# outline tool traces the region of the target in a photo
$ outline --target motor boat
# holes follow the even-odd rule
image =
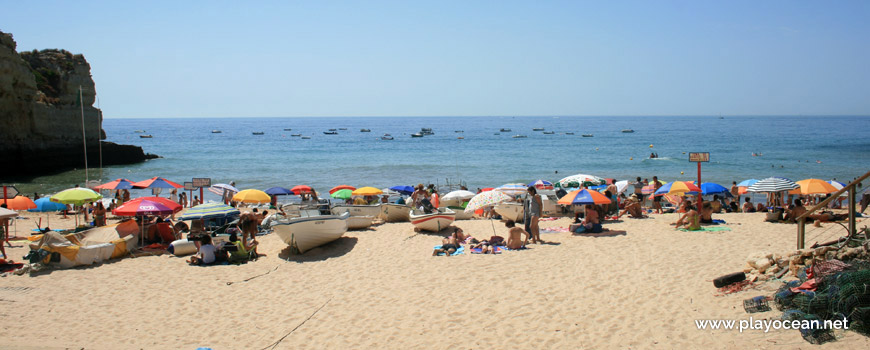
[[[473,211],[471,212],[465,212],[464,208],[460,206],[448,206],[447,209],[449,209],[455,213],[455,220],[467,220],[472,219],[474,215]]]
[[[500,133],[494,133],[494,135],[500,135]]]
[[[424,136],[422,133],[415,133],[410,135],[412,136],[410,137],[415,138],[420,138]]]
[[[337,128],[340,130],[345,131],[348,129],[346,128]]]
[[[464,130],[456,130],[453,132],[458,133],[464,133]]]
[[[623,133],[634,133],[634,130],[632,129],[624,129],[620,131]]]
[[[357,205],[343,204],[333,205],[330,210],[333,215],[340,215],[346,212],[349,212],[351,216],[370,216],[374,217],[379,215],[381,211],[380,204],[374,205]]]
[[[546,131],[542,133],[544,134],[551,135],[556,133],[553,131]]]
[[[302,136],[301,139],[311,139],[311,137],[309,136]]]
[[[292,128],[285,128],[282,130],[287,131],[292,131]]]
[[[366,128],[362,128],[364,129],[360,129],[360,132],[371,132],[371,130]]]
[[[342,236],[348,229],[348,224],[347,220],[350,216],[349,212],[341,215],[326,215],[304,216],[274,223],[272,226],[273,229],[285,244],[289,245],[292,254],[300,254],[314,248],[336,240]]]
[[[149,134],[144,134],[146,135],[139,135],[140,138],[152,138],[153,136]]]
[[[534,128],[531,130],[536,131],[543,131],[546,129],[542,128]]]
[[[335,131],[338,129],[332,128],[330,129],[327,130],[329,131]]]
[[[337,131],[326,131],[324,132],[323,133],[323,134],[328,135],[336,135],[338,134]]]
[[[511,132],[511,129],[507,128],[502,128],[498,131],[503,132]]]
[[[394,140],[394,137],[393,136],[385,135],[386,136],[381,136],[380,139],[383,140]]]
[[[215,134],[222,133],[222,131],[220,130],[212,130],[211,133]]]
[[[260,131],[262,132],[252,132],[253,135],[264,135],[264,132]]]
[[[381,211],[379,215],[380,218],[387,222],[406,222],[410,220],[410,212],[412,208],[406,205],[403,205],[391,203],[383,203],[379,206],[381,207]]]
[[[133,132],[138,133],[145,133],[145,130],[136,130]]]
[[[299,137],[302,135],[300,134],[291,134],[291,137]]]
[[[419,210],[413,210],[410,214],[411,223],[415,226],[416,229],[424,231],[438,232],[450,226],[455,221],[456,213],[448,208],[439,208],[437,211],[429,214]]]
[[[522,135],[518,134],[511,137],[514,138],[527,138],[527,136],[526,135]]]
[[[565,135],[574,135],[574,132],[566,132]]]
[[[594,137],[594,135],[592,134],[582,134],[582,137]]]
[[[431,128],[421,128],[421,130],[419,133],[423,135],[434,135],[434,133]]]
[[[347,222],[348,230],[360,230],[365,229],[372,226],[374,218],[373,216],[349,216]]]
[[[516,222],[520,222],[523,221],[524,213],[523,204],[516,202],[504,202],[497,204],[494,208],[495,212],[502,216],[505,220],[512,220]]]

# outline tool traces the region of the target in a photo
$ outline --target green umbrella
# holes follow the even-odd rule
[[[347,189],[343,189],[336,191],[331,194],[332,197],[338,199],[348,199],[352,197],[352,192],[354,191]]]
[[[72,188],[60,192],[50,197],[50,201],[59,203],[68,204],[81,205],[101,199],[102,195],[92,190],[85,188]]]

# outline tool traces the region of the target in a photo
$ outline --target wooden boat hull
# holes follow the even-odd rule
[[[380,218],[387,222],[406,222],[410,220],[410,213],[412,208],[408,206],[404,205],[387,203],[379,205],[381,206]]]
[[[520,203],[500,203],[494,207],[494,210],[506,220],[512,220],[516,222],[522,221],[524,212],[523,205]]]
[[[302,217],[279,222],[272,226],[273,230],[282,240],[285,244],[289,245],[293,254],[301,254],[311,249],[333,241],[339,238],[347,231],[348,227],[347,219],[350,215],[346,213],[339,216],[333,215],[329,215],[306,217]]]
[[[374,216],[350,216],[347,221],[348,230],[358,230],[365,229],[373,225]]]
[[[411,222],[417,229],[425,231],[438,232],[450,226],[455,221],[456,213],[449,209],[443,208],[439,208],[438,212],[430,214],[425,214],[419,210],[415,210],[410,213],[410,218]]]
[[[379,215],[381,211],[380,205],[336,205],[331,208],[332,214],[336,215],[340,215],[345,212],[349,212],[351,216],[370,216],[375,217]]]
[[[473,212],[465,212],[464,208],[460,206],[448,206],[447,208],[454,212],[455,214],[455,220],[468,220],[473,218],[474,214]]]

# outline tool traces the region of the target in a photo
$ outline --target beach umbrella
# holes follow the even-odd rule
[[[95,189],[100,190],[111,190],[126,189],[130,189],[134,188],[133,181],[126,179],[120,178],[110,182],[94,187]]]
[[[28,209],[28,211],[34,212],[38,212],[61,211],[67,209],[66,205],[59,203],[51,201],[49,197],[43,197],[34,201],[36,207],[32,209]]]
[[[472,192],[465,190],[457,190],[448,193],[441,199],[447,201],[452,200],[467,200],[473,198],[476,194]]]
[[[18,195],[11,199],[6,199],[7,208],[13,210],[23,210],[34,209],[38,206],[29,198],[25,196]]]
[[[629,183],[627,180],[623,180],[621,181],[617,181],[615,184],[617,188],[617,194],[619,193],[623,193],[628,187]]]
[[[601,193],[593,190],[584,189],[582,190],[576,190],[570,192],[558,200],[557,203],[562,205],[583,204],[610,204],[611,200]]]
[[[156,177],[134,183],[132,185],[136,188],[182,188],[183,186],[168,180],[161,177]]]
[[[236,216],[240,214],[239,210],[223,203],[215,202],[210,202],[195,206],[195,207],[187,209],[179,219],[182,220],[198,220],[200,219],[205,220],[215,218],[221,218],[229,216]]]
[[[787,191],[801,187],[794,182],[786,178],[778,177],[770,177],[759,181],[753,184],[747,188],[747,192],[776,192]]]
[[[315,192],[314,191],[310,186],[304,185],[297,185],[290,189],[296,194],[311,193]]]
[[[72,188],[60,192],[50,197],[50,200],[57,203],[80,205],[94,201],[102,198],[102,195],[90,189],[84,188]]]
[[[830,184],[839,190],[846,186],[847,185],[843,183],[838,181],[830,180],[832,181],[826,181]]]
[[[710,195],[726,193],[730,193],[728,189],[721,185],[714,183],[702,183],[700,187],[702,195]]]
[[[502,202],[512,200],[512,198],[506,194],[500,191],[486,191],[475,195],[469,202],[464,211],[467,212],[472,212],[478,209],[486,207],[495,205]]]
[[[240,190],[232,185],[226,184],[216,184],[209,187],[209,191],[215,194],[222,196],[222,198],[226,197],[229,194],[234,194],[239,192]]]
[[[112,213],[118,216],[135,216],[158,215],[168,215],[176,213],[182,209],[181,205],[175,202],[165,198],[155,197],[141,197],[129,201],[113,210]]]
[[[839,190],[831,184],[823,180],[819,179],[806,179],[804,180],[798,181],[795,183],[799,185],[799,188],[789,191],[789,194],[798,194],[802,195],[819,194],[825,194],[835,192]]]
[[[382,190],[372,187],[363,187],[352,191],[352,194],[355,195],[365,196],[372,195],[380,195],[384,192]]]
[[[409,195],[413,193],[414,191],[414,187],[412,186],[403,186],[399,185],[401,186],[395,186],[388,188],[391,190],[398,192],[402,194]]]
[[[271,201],[271,197],[266,193],[260,190],[252,189],[247,189],[239,192],[235,194],[232,198],[233,201],[241,202],[246,203],[267,203]]]
[[[506,194],[511,195],[519,195],[527,193],[527,187],[525,184],[517,183],[512,183],[510,184],[505,184],[495,189],[496,191],[500,191]]]
[[[738,194],[743,194],[747,193],[747,188],[752,185],[758,182],[760,180],[754,179],[747,179],[737,184],[738,188]]]
[[[604,179],[596,176],[584,174],[576,174],[563,178],[557,182],[563,187],[577,187],[581,184],[588,182],[594,185],[598,185],[606,183]],[[577,183],[578,186],[570,186],[572,183]]]
[[[667,194],[679,194],[692,193],[696,194],[702,190],[697,186],[691,182],[685,181],[674,181],[659,188],[659,189],[653,194],[657,196]]]
[[[533,186],[538,189],[553,189],[553,183],[543,180],[539,180],[541,179],[535,181],[528,184],[527,183],[527,187],[529,186]]]
[[[281,187],[274,187],[267,189],[264,191],[266,194],[273,195],[293,195],[294,193],[289,189],[288,189]]]
[[[10,219],[14,218],[18,216],[18,213],[12,210],[11,210],[4,208],[0,208],[0,219]]]
[[[342,199],[348,199],[352,197],[353,195],[353,191],[349,189],[340,189],[330,194],[331,198]]]
[[[337,191],[344,189],[346,189],[351,191],[356,190],[356,187],[355,187],[348,185],[338,185],[340,186],[336,186],[329,190],[329,193],[332,194]]]
[[[485,192],[494,190],[494,188],[490,187],[489,188],[485,188],[481,189],[481,192]]]
[[[655,192],[655,187],[654,182],[642,187],[642,194],[646,195],[651,194]],[[658,179],[658,183],[663,186],[664,185],[668,183],[666,182]]]

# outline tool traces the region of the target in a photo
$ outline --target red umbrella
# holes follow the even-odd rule
[[[181,188],[184,186],[165,179],[161,177],[155,177],[153,178],[133,183],[133,186],[137,188]]]
[[[490,188],[492,187],[488,188],[485,188],[481,189],[481,192],[485,192],[494,190],[494,188]]]
[[[330,192],[328,193],[332,194],[335,192],[343,189],[347,189],[352,191],[356,190],[356,188],[352,186],[346,185],[341,185],[334,187],[328,191]]]
[[[142,197],[130,201],[118,207],[111,212],[118,216],[134,216],[157,215],[168,215],[176,213],[182,209],[181,205],[166,198],[154,197]]]
[[[95,189],[100,190],[107,190],[128,189],[132,189],[134,184],[131,180],[120,178],[113,181],[94,187]]]
[[[298,185],[294,187],[290,190],[297,194],[306,193],[314,193],[313,189],[309,186],[305,185]]]

